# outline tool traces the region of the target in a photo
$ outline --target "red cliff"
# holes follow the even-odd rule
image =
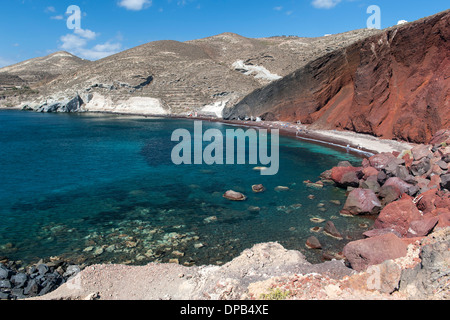
[[[224,116],[228,119],[235,119],[247,116],[259,116],[266,120],[296,121],[300,120],[304,123],[311,124],[313,128],[328,129],[342,129],[369,134],[388,139],[398,139],[418,143],[427,142],[438,130],[450,127],[449,85],[450,81],[450,9],[434,16],[422,19],[415,22],[391,28],[354,44],[321,57],[282,79],[254,92],[245,98],[233,108],[226,110]]]

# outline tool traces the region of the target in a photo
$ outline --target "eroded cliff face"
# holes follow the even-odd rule
[[[313,128],[330,129],[345,129],[389,139],[399,139],[417,143],[427,142],[437,130],[450,127],[450,108],[448,99],[450,83],[450,9],[439,14],[404,25],[391,28],[319,58],[284,78],[253,92],[232,108],[225,110],[224,119],[236,119],[248,116],[261,117],[266,120],[296,121],[311,124]]]

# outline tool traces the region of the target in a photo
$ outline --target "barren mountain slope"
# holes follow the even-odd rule
[[[67,52],[61,51],[48,55],[49,56],[35,58],[6,67],[0,68],[0,84],[7,85],[17,83],[25,84],[31,87],[37,87],[44,84],[48,81],[55,78],[60,75],[75,70],[84,65],[88,64],[90,61],[79,58]],[[18,80],[19,77],[22,81]]]
[[[192,112],[197,112],[219,116],[225,106],[232,106],[252,91],[286,75],[299,68],[319,56],[373,34],[378,34],[379,30],[357,30],[341,34],[318,38],[278,37],[259,39],[250,39],[231,33],[227,33],[203,39],[190,41],[183,43],[175,41],[158,41],[149,43],[85,65],[38,88],[40,97],[30,99],[23,96],[18,106],[28,105],[32,109],[42,111],[100,111],[157,114],[186,114]],[[74,102],[74,108],[60,108],[70,101]]]

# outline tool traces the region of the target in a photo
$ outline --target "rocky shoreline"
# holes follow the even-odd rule
[[[448,299],[450,282],[448,264],[449,260],[450,206],[449,178],[450,148],[450,130],[440,130],[427,145],[418,145],[402,151],[383,152],[364,158],[360,167],[354,167],[349,163],[343,162],[321,175],[321,180],[347,189],[348,197],[340,214],[348,216],[369,215],[376,218],[374,228],[364,233],[365,239],[350,242],[344,248],[342,257],[332,257],[331,261],[313,265],[307,262],[299,251],[289,251],[275,243],[261,244],[245,251],[238,257],[223,266],[186,267],[174,264],[150,264],[144,267],[137,267],[114,265],[99,265],[87,267],[80,275],[81,287],[74,291],[64,285],[52,293],[38,299],[81,299],[95,297],[101,299],[251,299],[270,298],[274,290],[281,290],[285,299]],[[154,289],[150,292],[135,287],[128,283],[119,282],[128,289],[115,292],[117,280],[110,280],[107,292],[95,279],[120,275],[120,279],[128,278],[130,273],[137,279],[143,280]],[[320,229],[335,238],[340,235],[331,221],[321,221],[325,225]],[[311,236],[305,245],[312,250],[321,249]],[[376,277],[373,285],[374,269]],[[165,287],[174,282],[174,286]],[[254,275],[248,279],[247,274]]]
[[[288,298],[300,298],[315,299],[324,294],[321,290],[316,297],[308,293],[306,297],[287,289],[286,281],[305,281],[317,284],[317,288],[332,283],[348,283],[343,279],[358,273],[366,275],[361,277],[367,280],[369,267],[410,255],[411,250],[415,251],[414,266],[418,265],[422,242],[429,243],[428,238],[439,234],[440,243],[448,243],[450,197],[448,190],[450,130],[443,130],[437,133],[429,145],[412,145],[405,143],[382,140],[374,151],[362,147],[370,144],[372,139],[355,133],[330,132],[327,138],[306,127],[287,123],[273,122],[220,121],[227,124],[280,130],[280,134],[317,140],[322,144],[332,144],[365,157],[360,167],[353,167],[350,163],[342,162],[336,167],[323,173],[317,183],[332,183],[348,190],[348,197],[340,214],[348,216],[365,215],[376,217],[374,229],[364,232],[365,239],[351,242],[345,247],[341,255],[329,257],[329,261],[321,264],[311,265],[303,257],[292,266],[285,266],[282,261],[274,262],[274,258],[267,248],[276,248],[275,253],[287,251],[279,245],[260,244],[248,250],[259,253],[277,265],[276,270],[282,265],[286,267],[283,272],[270,272],[263,268],[260,275],[250,281],[239,279],[228,285],[240,294],[212,295],[208,297],[190,296],[180,296],[179,299],[249,299],[266,295],[276,288],[283,288],[291,293]],[[1,266],[7,276],[1,279],[2,286],[0,299],[21,299],[25,298],[50,299],[96,298],[105,299],[114,298],[129,299],[114,292],[109,297],[99,290],[89,289],[87,294],[86,288],[92,288],[89,278],[94,269],[97,278],[99,269],[106,275],[116,268],[121,268],[133,270],[138,267],[119,265],[99,265],[87,267],[75,265],[56,258],[27,267],[16,266],[14,262],[8,262]],[[243,254],[250,255],[244,251],[241,256],[222,266],[180,266],[176,264],[153,263],[147,266],[152,272],[159,269],[149,281],[154,281],[164,273],[174,276],[169,270],[183,268],[183,272],[177,273],[175,277],[199,269],[215,270],[216,281],[226,281],[219,270],[233,264],[236,274],[245,267],[238,262]],[[319,231],[336,238],[341,237],[331,221],[320,221]],[[73,289],[70,281],[81,271],[83,277],[88,274],[81,293]],[[164,294],[162,287],[161,291],[147,297],[129,292],[130,296],[139,299],[161,299],[172,294]],[[311,250],[320,250],[321,246],[313,234],[304,245]],[[386,292],[371,291],[367,298],[394,298],[390,293],[386,297]],[[196,281],[211,281],[211,275],[200,272]],[[341,299],[359,299],[345,291]],[[439,274],[448,282],[448,272],[441,269]],[[355,137],[355,142],[349,146],[348,137]],[[264,283],[265,293],[255,283]],[[407,267],[407,275],[418,271]],[[297,251],[290,251],[289,255],[303,255]],[[443,294],[448,295],[448,288],[442,290]],[[311,277],[317,270],[320,276]],[[200,119],[211,121],[219,121],[214,119]],[[360,298],[366,297],[367,291]],[[406,295],[399,298],[410,298]],[[68,286],[71,293],[67,294]]]
[[[28,266],[23,266],[19,264],[21,262],[11,261],[4,259],[0,262],[0,300],[11,300],[24,299],[38,296],[42,296],[56,289],[78,274],[84,266],[75,265],[55,257],[51,257],[46,263],[42,260],[36,264]]]

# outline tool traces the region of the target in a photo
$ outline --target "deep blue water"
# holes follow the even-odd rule
[[[287,248],[300,250],[313,262],[319,262],[322,253],[305,249],[305,241],[311,235],[316,235],[322,243],[325,251],[339,252],[347,240],[339,241],[320,233],[311,233],[310,228],[318,225],[310,221],[311,216],[333,221],[341,232],[349,238],[356,238],[363,230],[358,224],[370,222],[363,218],[347,218],[339,215],[340,206],[328,201],[333,200],[345,201],[345,192],[331,185],[317,191],[304,185],[303,180],[316,181],[321,173],[345,159],[358,164],[360,159],[347,153],[285,137],[280,137],[280,170],[276,176],[263,176],[253,169],[256,165],[173,165],[169,154],[176,143],[170,141],[173,130],[183,128],[193,131],[193,122],[188,120],[160,119],[88,114],[45,114],[15,111],[0,111],[0,256],[31,263],[52,256],[60,256],[78,262],[94,263],[105,262],[143,264],[154,261],[166,262],[173,258],[184,264],[225,263],[256,243],[271,241],[278,241]],[[249,197],[245,202],[232,202],[223,198],[223,193],[230,189],[242,192]],[[233,127],[218,123],[203,122],[203,129],[215,128],[224,131]],[[261,183],[266,187],[265,193],[252,193],[251,186]],[[276,186],[289,186],[289,191],[274,191]],[[311,200],[307,197],[312,194],[316,198]]]

